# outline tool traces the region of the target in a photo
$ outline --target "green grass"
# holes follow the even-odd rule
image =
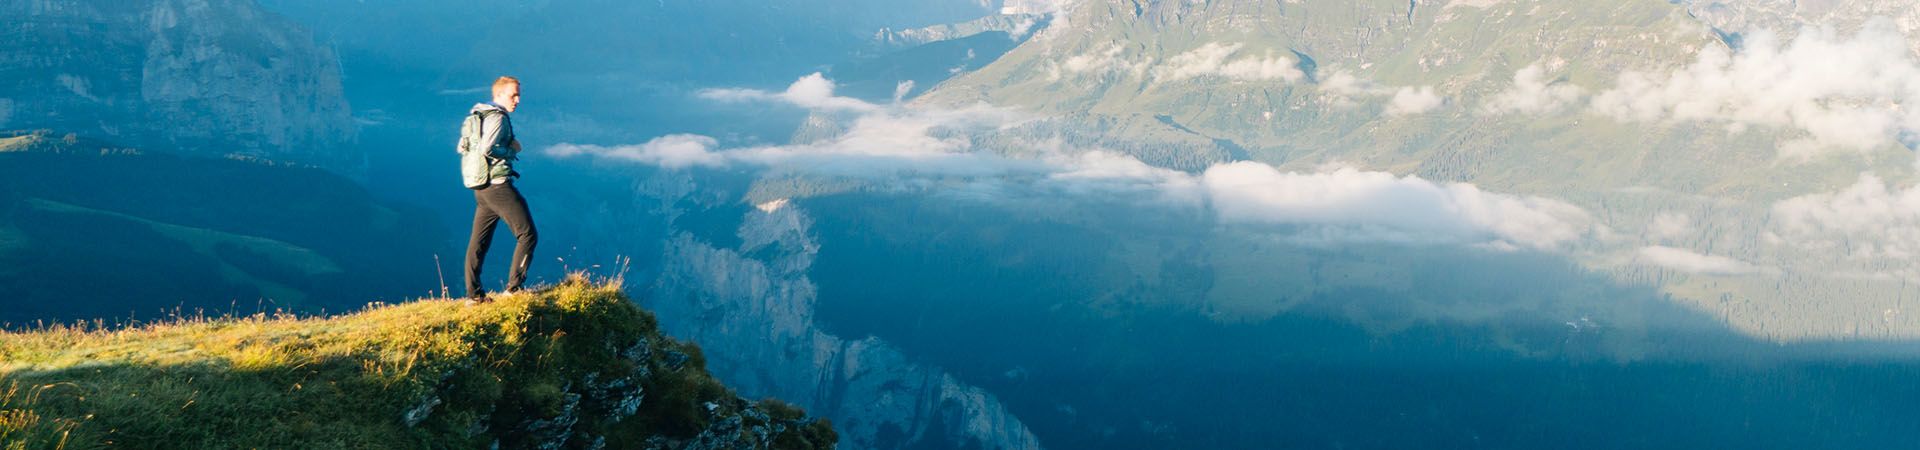
[[[700,349],[662,336],[653,317],[630,302],[615,281],[595,283],[577,275],[556,286],[471,307],[446,299],[429,299],[331,318],[251,317],[176,321],[120,330],[94,330],[82,325],[0,334],[0,449],[181,448],[489,448],[529,448],[545,442],[564,442],[563,448],[584,448],[603,438],[607,448],[639,448],[648,442],[722,441],[777,448],[831,448],[836,438],[826,421],[807,420],[801,411],[776,401],[745,402],[705,372]]]
[[[289,269],[295,277],[309,277],[343,273],[341,267],[330,259],[312,250],[288,243],[266,238],[233,234],[215,230],[165,223],[120,213],[89,208],[38,198],[25,199],[26,207],[56,213],[90,215],[145,225],[160,235],[182,243],[197,253],[219,262],[217,270],[221,277],[228,282],[257,287],[264,296],[284,305],[299,306],[307,304],[307,294],[298,289],[256,275],[222,258],[234,252],[253,255]],[[0,244],[5,243],[5,235],[0,235]],[[8,248],[0,245],[0,253]]]
[[[265,238],[228,233],[215,230],[170,224],[119,213],[88,208],[44,199],[31,198],[26,200],[29,207],[48,211],[75,214],[93,214],[149,225],[156,232],[187,244],[196,251],[209,256],[219,256],[215,250],[222,245],[230,245],[240,249],[261,254],[275,260],[285,262],[299,268],[303,275],[310,276],[342,272],[341,268],[331,260],[315,251],[284,242]]]
[[[0,152],[0,165],[14,170],[0,180],[0,267],[0,286],[6,286],[10,308],[0,308],[0,329],[36,322],[148,317],[161,308],[219,311],[289,308],[302,313],[354,310],[371,301],[392,302],[431,293],[439,272],[452,273],[457,267],[441,268],[434,255],[457,255],[439,219],[424,210],[381,202],[350,179],[315,169],[121,151],[107,143],[37,134],[8,138],[0,131],[0,139],[39,142],[26,151]],[[75,267],[103,268],[76,272]]]

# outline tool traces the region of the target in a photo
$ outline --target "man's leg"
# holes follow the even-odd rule
[[[517,241],[507,284],[505,290],[509,292],[520,290],[525,281],[533,252],[538,240],[537,231],[524,198],[511,183],[495,186],[492,189],[499,191],[492,199],[492,205],[513,232]]]
[[[476,210],[465,261],[467,298],[474,298],[484,296],[480,279],[484,259],[490,247],[495,229],[501,217],[490,205],[485,192],[496,187],[490,186],[475,192],[476,202]]]

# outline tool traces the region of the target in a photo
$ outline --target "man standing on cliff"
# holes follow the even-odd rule
[[[482,266],[499,221],[506,221],[517,241],[507,282],[503,292],[512,293],[522,288],[537,240],[537,233],[525,200],[513,183],[520,175],[512,168],[522,147],[515,135],[510,118],[520,101],[520,82],[516,78],[503,76],[492,83],[492,102],[476,104],[462,125],[458,151],[461,156],[461,170],[465,186],[473,190],[477,204],[469,246],[465,261],[467,299],[471,304],[488,301],[480,281]]]

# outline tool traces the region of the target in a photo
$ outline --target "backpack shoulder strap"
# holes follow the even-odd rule
[[[478,130],[484,124],[480,120],[480,111],[470,111],[469,115],[463,121],[461,126],[459,142],[456,147],[457,152],[464,154],[469,151],[468,147],[473,141],[477,141],[477,137],[473,136],[473,130]],[[468,123],[472,123],[472,130],[467,129]]]
[[[471,111],[469,117],[473,122],[473,126],[470,137],[472,141],[477,143],[481,136],[484,136],[484,128],[486,115],[486,111]]]

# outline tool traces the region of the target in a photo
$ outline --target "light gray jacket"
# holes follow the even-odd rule
[[[518,177],[512,166],[519,152],[508,146],[515,138],[509,115],[504,109],[490,103],[479,103],[472,108],[468,117],[463,121],[457,150],[461,157],[461,168],[464,185],[469,188],[477,189],[496,182]]]

